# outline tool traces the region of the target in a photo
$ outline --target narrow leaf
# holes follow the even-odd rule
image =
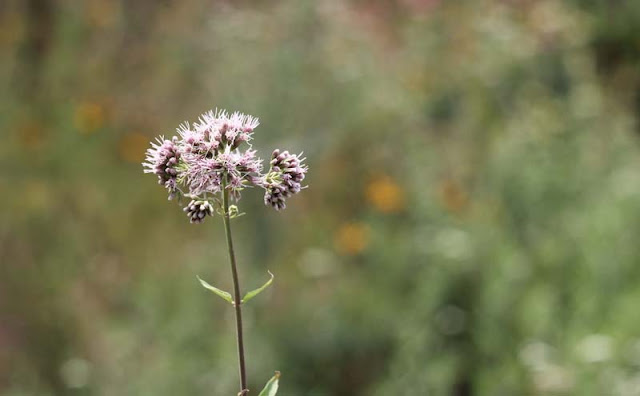
[[[233,305],[233,299],[230,293],[227,292],[219,289],[209,284],[198,276],[197,277],[202,286],[207,289],[211,291],[217,295]]]
[[[268,287],[273,282],[274,276],[271,272],[268,271],[269,274],[271,278],[263,285],[259,288],[251,291],[247,293],[244,297],[241,302],[243,303],[247,302],[256,296]]]
[[[269,380],[265,387],[260,393],[258,396],[276,396],[278,390],[279,384],[278,385],[280,375],[280,371],[276,371],[274,376]]]

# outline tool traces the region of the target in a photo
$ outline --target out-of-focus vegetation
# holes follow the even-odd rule
[[[232,395],[237,385],[232,310],[198,286],[196,274],[230,289],[221,220],[194,227],[139,165],[153,135],[170,135],[178,124],[216,106],[260,116],[254,144],[263,151],[281,145],[305,151],[310,167],[309,190],[291,200],[287,211],[277,214],[262,206],[260,192],[245,193],[240,205],[247,214],[234,224],[244,288],[262,284],[268,269],[276,274],[275,287],[246,307],[248,367],[252,390],[257,391],[276,369],[282,371],[282,395],[640,395],[640,156],[637,117],[640,111],[640,1],[414,0],[376,1],[216,1],[4,0],[0,5],[0,340],[0,395]]]

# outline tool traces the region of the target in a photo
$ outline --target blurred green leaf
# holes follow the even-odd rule
[[[243,303],[247,302],[256,296],[268,287],[273,282],[274,276],[269,270],[268,272],[271,278],[263,285],[259,288],[251,291],[247,293],[244,297],[241,302]]]
[[[234,304],[233,299],[230,293],[227,292],[219,289],[209,284],[198,276],[197,277],[203,287],[211,291],[217,295],[233,305]]]
[[[265,387],[258,396],[275,396],[277,393],[279,385],[279,381],[280,373],[279,371],[276,371],[274,376],[269,380]]]

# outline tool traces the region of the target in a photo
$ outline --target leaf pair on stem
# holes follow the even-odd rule
[[[231,304],[236,305],[231,294],[227,292],[217,288],[211,285],[202,279],[198,276],[197,278],[203,287],[211,291],[215,294]],[[245,294],[240,303],[241,304],[245,303],[254,298],[272,284],[274,277],[272,273],[268,271],[270,278],[267,282],[260,287]]]
[[[274,376],[269,380],[265,387],[258,396],[276,396],[278,390],[279,382],[280,372],[276,371]],[[203,280],[198,276],[197,278],[203,287],[209,290],[226,301],[235,306],[235,303],[231,294],[213,286]],[[245,303],[252,299],[263,291],[272,284],[274,277],[272,273],[268,271],[270,278],[267,282],[260,287],[245,294],[240,303],[241,304]],[[246,396],[246,390],[239,393],[238,396]]]

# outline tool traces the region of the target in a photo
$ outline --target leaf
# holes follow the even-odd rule
[[[269,380],[265,387],[260,393],[258,396],[275,396],[277,393],[279,385],[278,382],[279,382],[280,372],[276,371],[274,376]]]
[[[242,300],[241,303],[243,303],[247,302],[256,296],[267,288],[273,282],[274,276],[271,272],[267,271],[271,277],[266,283],[259,288],[251,291],[246,294]]]
[[[197,277],[202,286],[207,289],[211,291],[217,295],[233,305],[234,304],[233,299],[231,294],[225,291],[219,289],[209,284],[198,276]]]

